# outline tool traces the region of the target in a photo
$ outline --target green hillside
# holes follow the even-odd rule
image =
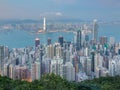
[[[90,80],[79,83],[75,82],[68,82],[67,80],[63,79],[59,76],[57,76],[53,74],[46,74],[48,75],[44,75],[41,79],[42,80],[36,80],[32,82],[28,82],[19,80],[13,80],[9,78],[5,77],[1,77],[0,75],[0,90],[120,90],[120,76],[110,77],[101,77],[98,79]]]

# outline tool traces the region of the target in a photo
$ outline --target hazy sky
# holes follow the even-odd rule
[[[22,19],[26,18],[37,19],[44,16],[49,17],[59,17],[72,18],[89,19],[93,18],[104,19],[113,19],[117,20],[118,18],[120,21],[120,0],[0,0],[0,19],[15,18]]]

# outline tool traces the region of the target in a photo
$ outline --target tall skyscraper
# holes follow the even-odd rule
[[[81,44],[81,40],[82,34],[81,30],[78,30],[77,33],[76,46],[76,50],[80,50],[80,49],[82,45]]]
[[[47,45],[50,45],[51,43],[51,38],[48,38],[47,43]]]
[[[55,57],[55,58],[51,60],[50,68],[50,72],[55,74],[58,75],[63,76],[63,59],[58,57]]]
[[[15,69],[13,64],[10,64],[9,67],[9,78],[14,79],[15,73]]]
[[[64,64],[63,67],[63,77],[69,81],[75,81],[75,69],[72,64],[71,62],[66,62],[65,66]]]
[[[91,70],[94,75],[95,69],[95,52],[93,50],[91,53]]]
[[[3,71],[4,63],[4,46],[0,46],[0,75],[3,75]]]
[[[46,48],[46,53],[47,57],[52,59],[54,56],[54,46],[52,45],[48,45]]]
[[[37,61],[36,62],[31,64],[31,78],[33,80],[31,81],[36,80],[40,79],[41,75],[41,68],[40,63],[41,62]]]
[[[89,36],[86,34],[85,36],[84,47],[88,47],[89,45]]]
[[[40,45],[40,40],[41,39],[37,38],[35,40],[35,47],[39,47],[37,46]]]
[[[63,46],[64,39],[63,36],[59,36],[58,41],[60,44],[62,48]]]
[[[93,37],[94,43],[97,43],[98,33],[98,26],[96,18],[93,22]]]
[[[9,70],[8,67],[9,69],[9,64],[7,63],[5,64],[4,65],[4,76],[9,76]]]
[[[88,42],[89,40],[89,36],[87,35],[85,35],[85,41]]]
[[[46,18],[44,16],[43,21],[43,29],[46,33]]]
[[[93,50],[91,53],[91,78],[93,79],[95,76],[95,61],[96,63],[95,58],[95,52]]]

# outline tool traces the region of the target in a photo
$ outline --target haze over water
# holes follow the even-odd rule
[[[67,33],[63,32],[46,33],[43,33],[37,34],[24,31],[16,30],[10,30],[12,31],[8,31],[0,32],[0,43],[1,45],[5,45],[9,47],[10,48],[22,48],[28,46],[34,46],[34,42],[35,38],[39,37],[40,38],[40,42],[43,44],[46,44],[47,43],[47,39],[50,38],[52,39],[52,43],[54,43],[58,41],[58,37],[61,35],[63,36],[66,41],[72,41],[73,43],[74,38],[74,34],[71,32],[68,33],[67,31]],[[108,41],[109,41],[109,37],[115,37],[116,42],[120,42],[120,31],[119,33],[120,29],[120,25],[111,25],[113,24],[108,25],[104,24],[106,25],[99,25],[98,34],[100,36],[106,36],[108,37]]]

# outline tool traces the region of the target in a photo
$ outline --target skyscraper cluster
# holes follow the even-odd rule
[[[32,81],[38,79],[39,79],[45,74],[53,73],[62,77],[68,80],[69,81],[77,81],[79,82],[88,79],[98,78],[102,76],[106,76],[109,75],[111,76],[120,75],[120,43],[115,43],[114,38],[110,36],[110,41],[108,41],[108,37],[102,36],[98,39],[97,22],[96,19],[93,23],[93,37],[94,38],[90,39],[88,34],[84,34],[84,37],[83,35],[83,31],[82,29],[76,30],[75,38],[75,42],[74,43],[65,41],[64,36],[59,36],[58,38],[58,42],[54,43],[51,43],[52,39],[53,38],[49,38],[45,41],[47,41],[47,45],[44,45],[40,43],[40,39],[38,38],[35,39],[35,46],[33,47],[19,48],[15,48],[11,50],[9,50],[9,48],[4,46],[0,46],[0,75],[5,76],[7,76],[13,79],[19,79],[23,80]]]

